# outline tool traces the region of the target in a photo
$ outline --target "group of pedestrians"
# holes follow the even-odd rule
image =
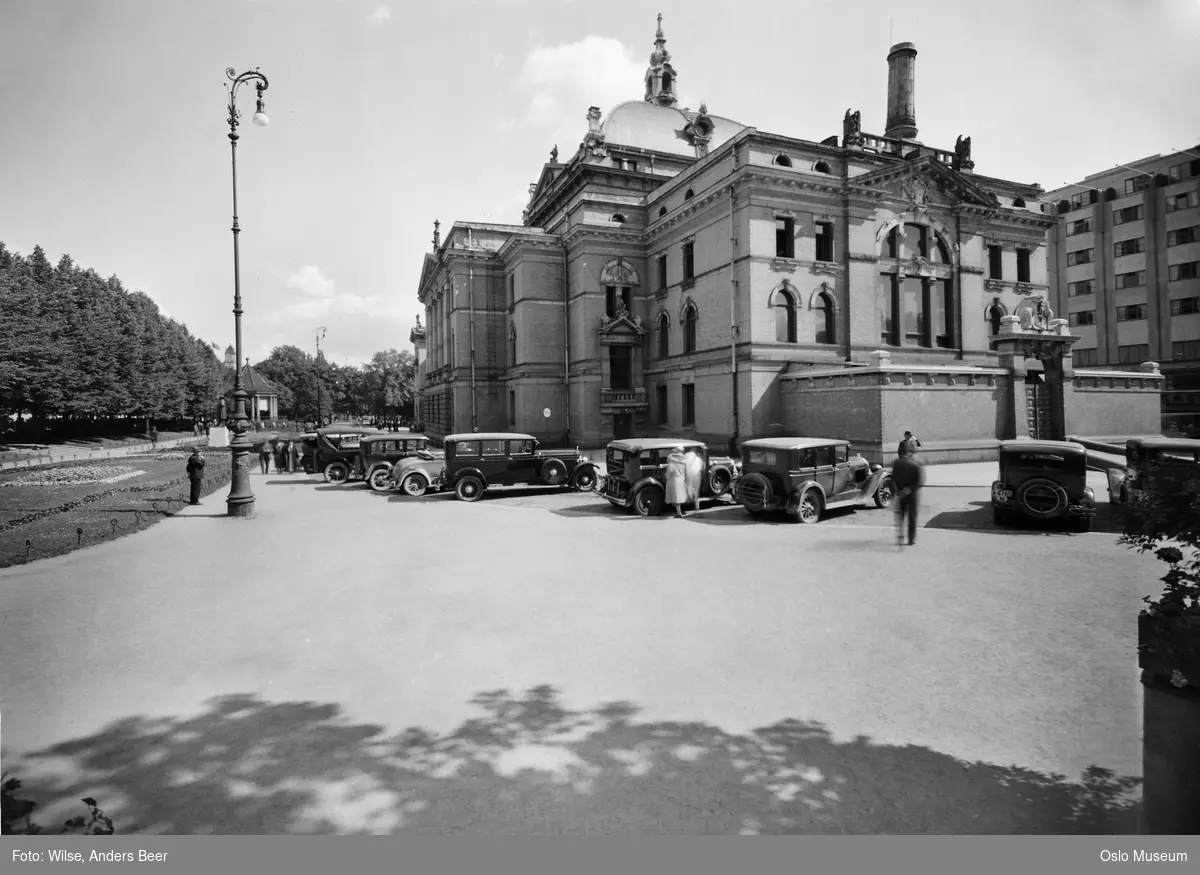
[[[919,506],[919,493],[925,482],[924,465],[916,457],[921,442],[910,431],[906,431],[898,446],[897,457],[893,465],[891,475],[896,491],[896,537],[899,546],[915,544]]]
[[[681,519],[684,515],[683,506],[692,502],[696,511],[700,511],[700,501],[701,481],[704,469],[704,461],[695,450],[682,447],[675,447],[668,456],[666,468],[666,501],[675,507],[675,516]]]
[[[259,457],[261,473],[265,475],[270,473],[270,465],[274,462],[275,474],[292,473],[300,468],[303,454],[302,445],[293,440],[276,439],[271,441],[264,441],[259,448]]]

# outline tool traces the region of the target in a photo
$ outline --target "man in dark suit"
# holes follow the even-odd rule
[[[907,450],[907,455],[913,457],[917,454],[917,450],[921,445],[920,441],[914,437],[911,431],[905,431],[904,436],[899,446],[902,449],[899,451]]]
[[[908,545],[915,544],[919,503],[918,496],[925,479],[924,466],[910,454],[906,441],[899,445],[899,454],[893,465],[891,476],[897,492],[897,502],[896,519],[898,544],[903,546],[906,533]]]
[[[193,448],[187,464],[187,470],[190,481],[190,505],[199,505],[200,501],[204,468],[206,463],[198,446]]]

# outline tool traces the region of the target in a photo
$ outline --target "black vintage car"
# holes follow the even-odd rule
[[[1001,443],[999,449],[999,474],[991,489],[991,500],[995,525],[1012,525],[1022,518],[1044,522],[1064,522],[1079,532],[1090,532],[1096,508],[1093,490],[1087,486],[1087,449],[1077,443],[1041,440],[1009,440]]]
[[[327,482],[340,483],[348,479],[359,457],[360,446],[362,438],[368,435],[385,435],[389,433],[371,427],[351,424],[336,424],[316,430],[316,439],[312,443],[310,455],[307,445],[304,458],[305,470],[309,471],[308,462],[312,462],[311,473],[321,474]]]
[[[705,445],[698,441],[687,439],[649,438],[610,441],[606,451],[606,471],[601,495],[617,507],[635,510],[640,516],[657,516],[665,506],[666,460],[675,447],[695,451],[703,460],[705,467],[701,482],[701,497],[716,498],[726,495],[738,471],[736,460],[726,456],[710,456]]]
[[[596,482],[596,467],[578,450],[540,450],[538,441],[531,435],[519,433],[461,433],[447,436],[442,443],[445,453],[445,487],[453,490],[461,501],[476,502],[489,488],[519,485],[536,486],[560,486],[583,490],[591,490]]]

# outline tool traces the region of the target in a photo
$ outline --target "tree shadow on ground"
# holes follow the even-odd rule
[[[543,686],[515,696],[504,690],[480,694],[471,702],[484,712],[441,736],[416,727],[389,738],[380,726],[347,722],[336,705],[307,702],[270,703],[247,694],[217,698],[197,717],[160,719],[131,716],[96,733],[34,753],[18,769],[32,770],[52,759],[69,767],[46,772],[71,777],[26,778],[27,795],[42,803],[39,810],[93,795],[115,821],[117,834],[450,833],[523,834],[878,834],[885,833],[984,834],[1130,834],[1136,832],[1140,780],[1091,766],[1078,783],[1020,768],[967,762],[922,747],[876,745],[864,737],[837,743],[821,724],[789,719],[741,736],[704,723],[637,721],[638,707],[618,701],[587,711],[567,710],[553,687]]]

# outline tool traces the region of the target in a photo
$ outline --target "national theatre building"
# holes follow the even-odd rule
[[[418,293],[426,321],[413,335],[423,347],[420,411],[430,437],[465,431],[516,431],[590,448],[627,436],[692,437],[721,450],[746,439],[780,433],[850,439],[869,459],[887,462],[905,428],[918,433],[928,460],[994,459],[998,439],[1158,433],[1161,377],[1152,361],[1123,370],[1075,370],[1067,321],[1049,310],[1046,232],[1061,220],[1040,187],[977,173],[969,137],[960,137],[949,151],[920,143],[915,114],[915,46],[900,42],[887,55],[887,117],[881,134],[866,133],[858,111],[846,111],[840,135],[814,141],[764,132],[708,111],[678,107],[675,71],[660,19],[641,98],[618,104],[605,115],[591,106],[579,148],[560,157],[556,146],[531,191],[522,226],[455,221],[442,235],[436,222],[432,250],[425,257]]]

